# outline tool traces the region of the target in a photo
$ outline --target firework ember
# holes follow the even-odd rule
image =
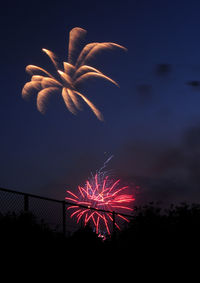
[[[120,186],[120,178],[114,181],[107,175],[103,172],[99,171],[93,176],[87,180],[85,186],[78,186],[78,192],[74,193],[68,190],[67,191],[68,195],[65,199],[69,201],[75,203],[67,209],[72,212],[70,218],[75,217],[78,224],[82,218],[83,225],[87,225],[90,221],[95,228],[97,235],[102,231],[106,231],[110,236],[110,224],[113,223],[113,211],[117,212],[115,213],[115,226],[120,230],[119,222],[124,221],[129,222],[129,219],[122,214],[129,213],[134,210],[131,206],[135,199],[134,199],[133,195],[127,194],[128,186]],[[106,212],[102,211],[106,209]]]
[[[90,43],[85,46],[79,54],[77,51],[81,41],[86,34],[86,30],[76,27],[71,30],[69,36],[68,58],[68,62],[63,62],[61,65],[56,55],[51,51],[47,49],[42,49],[50,59],[56,70],[55,75],[50,74],[49,72],[42,68],[34,65],[28,65],[25,70],[32,76],[31,81],[25,84],[22,91],[22,97],[25,98],[29,97],[34,90],[38,93],[37,98],[37,109],[42,113],[44,113],[46,109],[46,102],[49,96],[53,93],[61,93],[63,99],[66,107],[72,114],[76,114],[77,110],[81,110],[80,100],[83,100],[90,108],[99,120],[103,120],[103,116],[93,103],[84,95],[80,92],[79,87],[80,83],[90,78],[103,78],[118,86],[116,82],[92,66],[89,66],[87,62],[96,55],[99,51],[107,49],[120,48],[126,51],[126,48],[115,43],[109,42],[100,43],[98,42]]]

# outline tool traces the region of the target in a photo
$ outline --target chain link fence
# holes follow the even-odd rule
[[[74,206],[74,203],[64,201],[40,196],[6,189],[4,188],[0,188],[0,214],[3,215],[15,213],[15,214],[19,214],[22,212],[31,212],[36,218],[39,223],[44,223],[48,225],[51,230],[62,233],[63,235],[68,236],[72,234],[84,225],[83,218],[77,219],[71,217],[72,213],[71,206]],[[86,210],[91,213],[89,214],[96,213],[101,213],[102,220],[105,216],[111,220],[107,224],[106,230],[110,232],[110,235],[114,236],[116,231],[119,226],[116,222],[116,218],[119,221],[125,218],[127,219],[126,224],[133,216],[119,213],[112,211],[101,210],[89,207],[78,205],[78,209],[81,211]],[[100,234],[101,232],[100,228],[99,230]],[[86,219],[86,213],[85,216]]]

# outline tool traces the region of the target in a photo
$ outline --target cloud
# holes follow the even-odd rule
[[[194,80],[190,81],[189,81],[186,83],[189,87],[190,85],[193,89],[197,89],[200,90],[200,81]]]
[[[163,76],[161,77],[169,75],[170,72],[172,72],[172,68],[171,64],[162,63],[160,64],[156,64],[155,69],[155,74],[158,76]]]
[[[177,175],[179,179],[185,180],[188,184],[193,185],[200,185],[200,126],[195,126],[187,130],[183,135],[182,140],[178,147],[172,147],[166,150],[160,157],[156,165],[157,167],[157,172],[165,176],[167,175],[170,176]]]
[[[151,201],[160,202],[167,204],[184,201],[200,201],[200,125],[195,127],[191,127],[184,132],[179,143],[175,145],[165,144],[160,142],[143,140],[130,140],[124,143],[113,152],[114,156],[107,165],[106,170],[112,169],[112,173],[116,178],[120,178],[123,185],[128,184],[136,197],[136,204],[145,203]],[[57,169],[59,173],[54,176],[46,183],[43,182],[41,189],[43,196],[48,194],[52,197],[63,199],[67,188],[75,192],[79,184],[83,185],[87,177],[89,177],[92,171],[93,173],[102,166],[104,161],[112,154],[108,154],[102,158],[101,154],[85,150],[80,151],[75,154],[73,162],[64,164],[61,160],[60,168]]]
[[[159,201],[166,203],[170,203],[186,201],[196,202],[200,201],[200,130],[200,126],[197,125],[186,130],[183,134],[179,144],[175,145],[165,145],[160,143],[140,142],[142,141],[135,142],[131,141],[123,145],[120,150],[114,165],[119,176],[132,186],[136,186],[137,185],[141,187],[137,194],[138,202]]]

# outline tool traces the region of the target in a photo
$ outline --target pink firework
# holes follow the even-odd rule
[[[104,174],[99,171],[87,181],[84,187],[78,186],[78,193],[74,193],[68,190],[67,191],[68,195],[65,199],[71,202],[71,201],[75,204],[68,207],[68,210],[72,211],[70,217],[76,217],[77,224],[81,219],[85,226],[90,222],[95,228],[97,235],[102,231],[106,231],[110,236],[110,224],[113,223],[113,210],[115,213],[115,226],[120,230],[119,222],[124,221],[129,222],[129,220],[124,214],[128,212],[133,211],[133,208],[129,206],[134,202],[135,198],[131,194],[126,193],[128,186],[120,186],[120,179],[114,181]]]

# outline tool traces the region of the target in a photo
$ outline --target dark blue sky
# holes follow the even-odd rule
[[[148,200],[153,199],[172,202],[176,200],[200,200],[199,186],[200,182],[200,155],[200,138],[200,86],[191,84],[191,82],[200,80],[200,19],[199,15],[200,5],[199,1],[159,0],[123,1],[46,1],[11,1],[1,7],[0,15],[1,29],[1,65],[0,120],[0,154],[1,158],[0,171],[0,186],[60,198],[64,197],[66,187],[73,189],[80,183],[84,183],[85,178],[101,166],[104,161],[111,155],[115,156],[110,163],[110,167],[127,182],[141,183],[142,188],[138,198]],[[87,43],[95,41],[102,42],[109,41],[118,43],[128,48],[128,53],[120,50],[102,52],[90,63],[119,83],[120,89],[101,79],[89,81],[83,85],[83,91],[103,113],[106,122],[100,122],[84,104],[84,110],[74,116],[67,111],[59,94],[50,100],[46,115],[41,115],[36,108],[36,96],[29,102],[24,101],[21,96],[22,87],[30,78],[25,72],[26,65],[33,64],[51,70],[51,64],[41,49],[46,48],[55,52],[62,61],[67,61],[68,33],[76,25],[88,30]]]

